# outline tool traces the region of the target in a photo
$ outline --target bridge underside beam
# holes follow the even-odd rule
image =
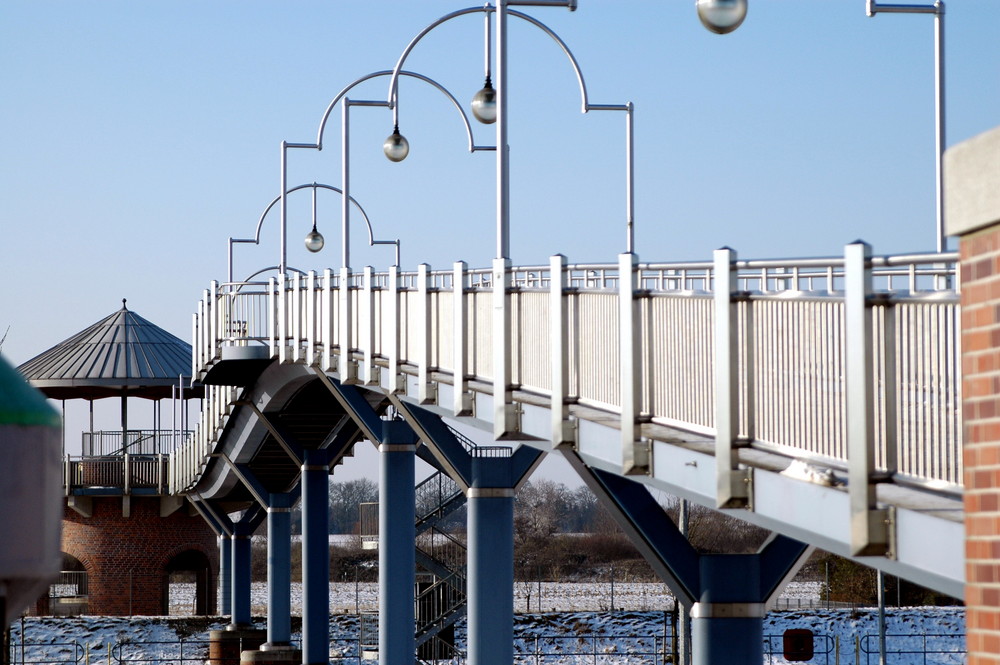
[[[763,659],[763,619],[768,607],[808,558],[814,548],[782,536],[773,536],[754,554],[698,554],[670,518],[645,487],[626,478],[586,466],[572,450],[564,451],[564,455],[671,590],[690,613],[693,639],[693,665],[719,665],[731,663],[760,663]]]

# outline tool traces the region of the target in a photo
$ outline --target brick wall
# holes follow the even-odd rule
[[[962,274],[963,417],[965,430],[965,489],[967,641],[970,665],[1000,665],[1000,226],[994,226],[962,237],[960,243]]]
[[[158,615],[166,613],[168,567],[174,558],[187,552],[197,552],[204,556],[209,568],[207,577],[208,593],[206,613],[215,614],[216,583],[218,572],[218,548],[215,535],[200,516],[191,516],[183,508],[164,518],[159,516],[160,498],[132,498],[130,516],[123,518],[121,497],[94,497],[92,517],[87,518],[67,507],[64,514],[62,542],[63,551],[79,560],[88,571],[90,599],[88,613],[102,615]]]

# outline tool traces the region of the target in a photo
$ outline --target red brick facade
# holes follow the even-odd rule
[[[965,492],[967,640],[970,665],[1000,665],[1000,226],[994,226],[962,237],[960,244],[962,271],[962,319]]]
[[[207,587],[200,609],[207,615],[216,612],[216,583],[219,566],[218,546],[215,535],[200,516],[192,516],[183,508],[166,517],[160,517],[160,499],[156,497],[142,498],[132,496],[130,517],[123,517],[122,497],[94,497],[92,517],[85,517],[67,506],[63,517],[62,551],[78,559],[87,570],[89,583],[89,615],[167,615],[168,577],[171,568],[189,570],[191,561],[207,562],[200,577],[202,587]]]

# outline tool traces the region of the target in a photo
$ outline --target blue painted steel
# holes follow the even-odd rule
[[[692,665],[731,665],[735,663],[750,665],[763,663],[763,626],[762,619],[748,618],[691,618],[692,640]]]
[[[470,665],[509,665],[513,660],[513,497],[494,498],[472,497],[468,503],[469,548],[468,553],[468,658]]]
[[[232,544],[230,538],[226,535],[222,535],[218,537],[220,569],[219,574],[220,600],[220,613],[228,616],[231,612],[231,596]]]
[[[291,608],[290,604],[291,588],[291,519],[290,494],[271,494],[267,515],[268,525],[268,573],[267,644],[270,647],[290,645],[291,629]]]
[[[231,622],[234,627],[245,627],[251,625],[251,547],[250,530],[239,524],[235,524],[231,547],[232,555],[231,582]]]
[[[763,663],[763,607],[768,600],[780,592],[785,579],[810,552],[810,548],[801,542],[779,535],[771,537],[758,553],[706,555],[697,553],[680,530],[643,486],[636,482],[583,464],[579,456],[572,452],[564,452],[565,457],[663,580],[686,606],[697,602],[697,610],[691,617],[692,665],[728,665],[732,663]]]
[[[713,616],[700,617],[692,615],[692,665],[719,665],[737,663],[755,664],[763,662],[763,611],[755,612],[761,616],[725,616],[738,608],[753,608],[762,607],[760,556],[756,554],[723,554],[719,555],[700,555],[700,589],[699,604],[707,614],[715,612]]]
[[[329,507],[329,470],[327,466],[329,454],[322,450],[305,450],[302,474],[302,535],[303,548],[302,567],[303,589],[302,660],[305,665],[315,665],[329,662],[329,527],[328,523]]]
[[[415,437],[404,421],[387,421],[383,423],[380,463],[379,508],[379,664],[386,665],[414,662],[415,648],[414,570],[415,566],[415,506],[414,485],[415,463]]]
[[[509,665],[513,660],[513,555],[513,513],[514,501],[508,474],[508,496],[483,496],[485,488],[473,486],[468,502],[468,660],[471,665]],[[509,458],[491,459],[474,459],[474,477],[497,479],[498,469],[486,470],[485,466],[505,467],[509,475]]]

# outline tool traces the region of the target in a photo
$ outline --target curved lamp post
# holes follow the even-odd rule
[[[945,135],[944,42],[944,25],[945,5],[942,0],[937,0],[930,5],[892,4],[880,4],[875,0],[866,0],[866,15],[872,17],[879,13],[932,14],[935,18],[935,136],[936,170],[936,248],[939,253],[945,251],[946,240],[944,222],[943,185],[943,159]]]
[[[472,102],[473,113],[481,123],[496,124],[496,145],[505,147],[497,152],[497,235],[496,258],[510,259],[509,200],[509,155],[507,117],[507,16],[513,16],[534,25],[556,42],[570,62],[578,81],[582,102],[581,111],[626,111],[626,138],[627,146],[626,169],[626,251],[631,254],[634,250],[633,161],[633,103],[611,105],[590,103],[582,71],[568,46],[555,32],[533,17],[507,8],[514,5],[533,6],[557,6],[576,10],[576,0],[501,0],[496,7],[490,4],[456,11],[443,16],[427,26],[414,37],[401,54],[393,71],[388,94],[389,108],[397,108],[398,80],[407,57],[423,37],[442,24],[456,18],[471,14],[483,13],[485,21],[485,85],[474,96]],[[491,41],[495,42],[496,67],[491,57]],[[490,19],[496,13],[495,40]]]
[[[575,0],[500,0],[497,7],[487,4],[450,13],[427,26],[411,40],[400,56],[393,71],[388,94],[389,107],[396,109],[399,77],[408,56],[421,39],[439,25],[464,15],[483,13],[485,26],[485,84],[472,100],[473,113],[480,122],[496,125],[497,171],[497,223],[496,256],[492,265],[493,433],[496,440],[519,439],[519,415],[513,402],[511,349],[512,345],[511,312],[508,297],[510,287],[509,158],[507,114],[507,16],[515,16],[539,28],[559,45],[571,63],[580,87],[583,113],[596,110],[613,110],[626,112],[627,164],[627,223],[626,246],[631,257],[633,249],[632,171],[633,107],[631,103],[620,105],[590,104],[581,70],[568,47],[552,30],[532,17],[507,9],[512,5],[559,6],[575,9]],[[511,662],[513,637],[510,617],[513,611],[513,599],[509,592],[513,584],[513,489],[474,486],[469,488],[468,638],[469,662],[478,665],[498,665]],[[483,469],[483,478],[512,477],[508,459],[473,460]],[[463,409],[467,391],[466,376],[456,372],[453,388],[456,394],[456,409]],[[496,13],[496,33],[493,39],[491,19]],[[491,46],[496,50],[496,68],[490,57]],[[459,280],[454,286],[459,294],[463,286]],[[553,413],[564,407],[553,404]]]
[[[299,185],[287,190],[288,194],[304,189],[312,189],[312,230],[305,237],[305,244],[307,249],[312,252],[319,252],[325,244],[322,234],[318,231],[316,222],[317,196],[317,190],[324,189],[343,195],[342,189],[329,185],[315,182]],[[259,245],[262,226],[267,215],[283,198],[279,195],[270,202],[259,217],[254,238],[229,238],[228,249],[228,281],[233,282],[233,245],[239,243],[250,243]],[[349,200],[357,208],[366,224],[369,240],[369,245],[394,245],[396,249],[395,256],[396,266],[400,260],[400,249],[399,240],[375,240],[371,223],[365,209],[351,196]],[[287,267],[271,266],[258,271],[255,275],[268,270],[277,269],[283,273],[287,271]]]
[[[323,150],[323,136],[328,119],[337,104],[341,102],[342,114],[341,188],[335,191],[342,193],[342,250],[341,269],[350,271],[350,202],[354,200],[350,193],[350,165],[349,116],[351,106],[364,106],[389,108],[390,104],[383,101],[349,99],[346,94],[356,86],[371,79],[392,74],[418,79],[431,85],[444,94],[458,111],[466,129],[470,152],[485,150],[495,150],[495,146],[476,146],[468,118],[461,106],[449,91],[433,79],[414,72],[398,72],[384,70],[371,73],[356,80],[339,92],[329,104],[320,122],[315,143],[294,143],[286,141],[281,142],[281,158],[280,195],[276,201],[280,203],[281,218],[280,261],[278,268],[283,275],[287,272],[287,207],[285,194],[290,192],[287,186],[287,154],[289,149],[308,149]],[[399,134],[398,109],[393,108],[394,131],[384,143],[384,150],[388,158],[398,162],[405,158],[409,150],[407,140]],[[397,248],[396,265],[399,266],[399,241],[374,241],[370,222],[362,210],[369,232],[369,244],[395,244]],[[313,238],[315,244],[319,239]]]
[[[389,108],[390,104],[384,101],[350,99],[346,96],[353,88],[369,80],[394,74],[393,70],[381,70],[366,75],[356,80],[341,90],[328,105],[321,119],[317,133],[316,143],[311,146],[322,151],[325,128],[329,118],[337,104],[341,104],[342,117],[341,156],[341,190],[344,194],[342,205],[342,267],[350,269],[350,212],[348,204],[350,197],[350,109],[355,106]],[[400,70],[399,75],[415,79],[427,83],[442,93],[452,104],[458,112],[465,128],[470,152],[489,150],[495,150],[494,146],[480,146],[475,144],[471,125],[461,105],[449,91],[435,80],[418,73]],[[393,131],[384,143],[383,149],[387,157],[392,161],[403,161],[409,152],[408,141],[399,133],[399,122],[398,107],[393,108]],[[399,265],[397,252],[397,266]]]

